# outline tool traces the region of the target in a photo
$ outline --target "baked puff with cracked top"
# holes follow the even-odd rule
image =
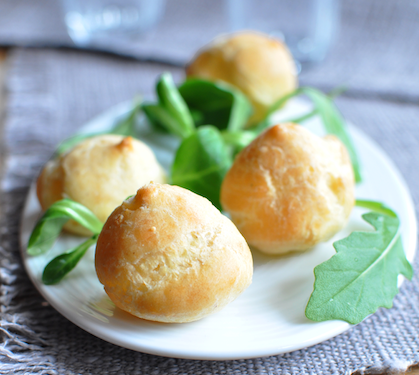
[[[234,86],[247,96],[253,106],[254,112],[249,121],[249,125],[256,123],[264,118],[269,108],[279,99],[295,90],[298,85],[296,65],[290,52],[284,43],[268,35],[258,32],[244,31],[231,34],[223,35],[216,38],[210,43],[199,50],[186,69],[187,76],[200,78],[214,81],[221,80]]]
[[[142,319],[170,323],[182,323],[198,320],[221,309],[244,291],[251,283],[253,271],[253,261],[248,245],[233,223],[206,199],[184,188],[162,184],[151,183],[138,190],[136,195],[128,199],[112,213],[106,222],[97,242],[95,265],[99,280],[104,286],[105,291],[116,306]]]
[[[329,239],[345,226],[354,205],[354,176],[352,166],[345,146],[335,137],[331,135],[321,138],[297,124],[288,123],[275,125],[264,132],[239,154],[224,180],[221,189],[221,202],[223,209],[229,213],[232,219],[249,244],[263,252],[271,254],[278,254],[309,249],[318,243]]]
[[[156,159],[152,150],[144,143],[131,137],[106,134],[85,139],[68,152],[48,162],[43,169],[37,181],[37,197],[44,211],[55,202],[64,198],[69,198],[82,204],[91,210],[103,223],[112,211],[125,199],[136,192],[138,188],[151,181],[166,182],[165,172]],[[64,227],[67,231],[81,235],[91,235],[89,231],[73,220],[69,220]]]

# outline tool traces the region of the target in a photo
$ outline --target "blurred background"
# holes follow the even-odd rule
[[[1,12],[2,44],[41,46],[72,46],[95,49],[119,53],[139,58],[158,59],[181,65],[190,59],[196,50],[219,34],[246,29],[256,29],[283,40],[288,44],[296,58],[305,62],[319,61],[324,58],[331,43],[337,36],[340,18],[340,0],[299,0],[293,1],[257,0],[157,0],[153,1],[141,0],[60,0],[40,0],[36,2],[3,0]]]
[[[235,30],[250,29],[261,30],[285,41],[290,48],[297,62],[303,65],[301,76],[302,83],[328,88],[343,84],[348,85],[350,89],[367,93],[378,92],[388,96],[399,95],[417,101],[419,68],[416,62],[418,50],[418,2],[414,0],[367,0],[275,0],[157,0],[153,1],[139,0],[60,0],[0,0],[0,45],[43,48],[62,47],[109,52],[141,60],[161,62],[180,67],[189,61],[197,50],[217,35]]]
[[[343,339],[349,344],[343,352],[333,340],[310,349],[292,354],[242,362],[233,361],[216,363],[166,359],[134,353],[108,344],[78,329],[49,307],[43,307],[50,317],[46,323],[26,306],[41,306],[43,300],[30,284],[20,263],[17,236],[21,209],[28,187],[59,142],[68,137],[90,119],[120,102],[130,100],[137,94],[152,98],[156,79],[164,71],[171,71],[177,83],[184,79],[184,67],[201,47],[219,34],[246,29],[260,30],[286,42],[294,55],[299,71],[300,85],[310,85],[327,92],[343,85],[347,89],[335,100],[345,117],[378,143],[392,159],[407,180],[418,212],[419,202],[419,178],[416,171],[419,154],[419,0],[111,0],[0,0],[0,247],[5,254],[1,261],[11,269],[11,276],[1,286],[14,293],[7,308],[2,309],[2,319],[20,320],[25,328],[14,335],[17,341],[31,339],[32,347],[16,346],[8,361],[19,356],[23,371],[38,367],[40,373],[94,373],[94,365],[73,358],[81,358],[80,347],[92,357],[105,353],[109,364],[120,368],[120,373],[130,373],[131,363],[136,360],[138,372],[155,374],[182,373],[227,373],[254,373],[252,368],[268,373],[286,373],[296,363],[310,363],[315,374],[320,372],[324,357],[335,370],[323,373],[346,373],[370,366],[393,366],[395,358],[410,364],[419,361],[418,312],[406,315],[412,330],[405,331],[390,325],[388,315],[379,315],[349,331]],[[405,293],[417,307],[419,289],[416,279]],[[41,344],[36,337],[40,331],[43,338]],[[62,337],[69,338],[63,347]]]

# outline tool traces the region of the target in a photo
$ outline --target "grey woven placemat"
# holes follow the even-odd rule
[[[7,149],[6,172],[1,181],[0,206],[0,320],[0,374],[276,374],[345,374],[357,369],[368,373],[385,369],[405,369],[409,363],[419,362],[419,280],[416,276],[412,282],[405,282],[391,310],[382,309],[362,323],[344,334],[311,348],[273,357],[234,361],[195,361],[166,358],[138,353],[109,344],[88,334],[65,319],[47,304],[30,283],[23,269],[19,255],[18,230],[21,209],[29,185],[58,142],[72,133],[86,121],[114,104],[130,99],[138,92],[150,97],[156,76],[164,70],[170,70],[178,81],[182,75],[181,69],[85,52],[63,50],[18,48],[11,51],[7,84],[9,99],[5,132],[0,139],[0,151]],[[419,134],[417,127],[419,116],[419,36],[417,30],[419,2],[414,0],[342,0],[343,20],[340,40],[324,63],[302,74],[302,83],[328,89],[340,84],[349,84],[349,90],[337,101],[345,116],[378,142],[392,158],[408,182],[418,213],[419,203],[419,179],[416,169],[419,152]],[[69,41],[60,18],[51,16],[51,12],[58,12],[55,0],[2,0],[0,4],[0,45],[68,45]],[[181,62],[187,60],[197,44],[209,37],[205,29],[193,43],[186,43],[193,35],[187,33],[187,29],[177,30],[175,24],[166,24],[167,29],[153,35],[140,49],[133,48],[130,53],[134,56]],[[419,260],[415,262],[416,274],[419,269]],[[211,19],[211,13],[207,12],[206,22]]]
[[[155,77],[165,69],[170,69],[178,81],[183,72],[166,66],[129,61],[115,57],[72,51],[13,49],[10,54],[11,70],[7,81],[9,100],[7,108],[8,117],[1,147],[8,147],[7,170],[2,182],[0,235],[1,269],[1,320],[0,373],[9,374],[227,374],[342,374],[357,370],[392,368],[405,368],[410,364],[419,360],[419,280],[416,276],[412,282],[405,282],[391,310],[382,309],[362,323],[342,335],[310,348],[272,357],[232,361],[201,361],[166,358],[139,353],[110,344],[87,333],[69,322],[47,304],[31,284],[23,269],[19,254],[18,229],[22,205],[30,183],[52,152],[57,142],[69,135],[91,117],[117,103],[131,98],[139,91],[151,96]],[[414,105],[341,97],[339,103],[346,116],[384,147],[405,175],[410,186],[417,204],[419,200],[418,176],[412,172],[419,153],[419,135],[416,129],[419,107]],[[419,263],[414,265],[417,273]]]
[[[337,40],[324,63],[302,74],[306,83],[329,90],[339,85],[349,85],[353,92],[373,96],[379,95],[386,98],[404,100],[417,103],[419,99],[419,77],[418,50],[419,40],[417,24],[419,17],[419,1],[413,0],[332,0],[341,3],[342,22]],[[169,62],[182,65],[190,59],[198,48],[218,34],[229,30],[226,14],[223,6],[226,0],[166,0],[166,9],[163,17],[156,27],[139,38],[117,43],[110,41],[96,48],[141,59],[149,59]],[[74,46],[66,31],[59,0],[1,0],[0,5],[0,45],[35,46]],[[259,0],[274,6],[278,6],[278,0]],[[303,6],[310,1],[299,0],[294,4]],[[293,22],[299,23],[298,16]]]

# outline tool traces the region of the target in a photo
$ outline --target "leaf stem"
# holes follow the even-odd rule
[[[377,201],[367,200],[357,199],[354,204],[358,207],[366,208],[378,213],[384,214],[388,215],[392,217],[397,217],[397,214],[383,203]]]
[[[308,113],[299,117],[293,119],[285,120],[284,122],[302,123],[303,122],[313,117],[318,114],[317,111],[318,110],[313,110]]]

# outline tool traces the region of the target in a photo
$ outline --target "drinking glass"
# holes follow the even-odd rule
[[[62,0],[65,22],[70,36],[76,45],[84,46],[89,44],[97,39],[114,38],[135,38],[151,28],[159,21],[164,11],[165,5],[165,0]]]
[[[303,64],[315,63],[324,59],[330,47],[338,34],[340,17],[340,0],[225,0],[226,8],[230,24],[231,31],[247,29],[259,30],[283,40],[287,44],[296,60]]]

